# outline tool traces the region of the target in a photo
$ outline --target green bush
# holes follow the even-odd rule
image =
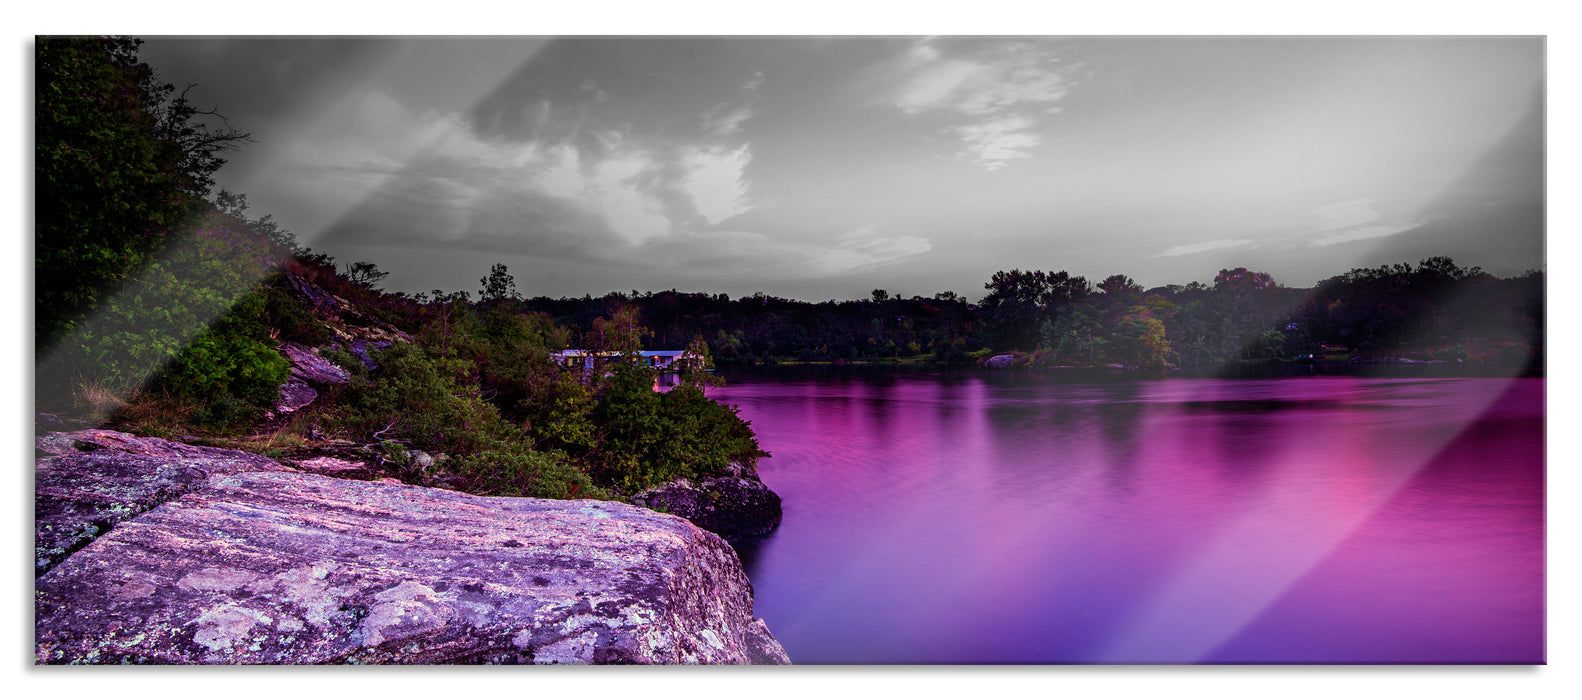
[[[526,438],[501,419],[498,410],[481,397],[481,391],[476,384],[461,384],[456,381],[457,362],[443,357],[431,357],[420,348],[409,344],[397,344],[373,355],[381,369],[357,380],[338,393],[340,399],[327,417],[331,427],[343,431],[355,440],[377,439],[401,439],[417,449],[459,452],[472,452],[496,447],[503,443]]]
[[[246,297],[217,322],[202,332],[177,355],[158,377],[157,385],[178,396],[197,399],[233,399],[257,407],[269,406],[279,395],[279,386],[289,379],[289,363],[268,343],[268,335],[255,318],[264,306],[264,296],[255,293]]]
[[[723,475],[732,461],[752,466],[766,453],[759,448],[748,423],[740,418],[735,410],[707,398],[699,385],[687,382],[663,394],[653,392],[653,371],[644,368],[621,364],[605,379],[592,417],[600,431],[598,448],[591,457],[591,470],[598,482],[633,493],[677,478],[700,479]]]
[[[256,407],[232,397],[226,396],[214,400],[193,413],[191,419],[195,424],[220,432],[231,432],[248,427],[257,419],[259,411]]]
[[[455,469],[465,491],[481,495],[504,496],[518,496],[559,499],[580,498],[607,498],[605,491],[595,486],[589,477],[568,460],[564,454],[553,452],[540,452],[517,445],[487,450],[459,458]]]
[[[356,440],[379,440],[389,460],[402,467],[411,467],[409,448],[459,455],[435,475],[467,492],[489,495],[553,498],[603,498],[607,495],[563,453],[534,451],[525,431],[504,421],[495,406],[481,398],[479,385],[458,380],[470,365],[453,357],[432,355],[411,344],[398,344],[373,356],[380,370],[358,374],[351,385],[337,392],[339,400],[326,417],[331,425]],[[349,360],[349,353],[327,353],[327,357],[337,362]]]
[[[231,397],[259,407],[269,405],[288,373],[288,363],[275,352],[266,315],[267,299],[254,290],[275,264],[270,243],[238,229],[236,221],[211,213],[193,231],[119,286],[117,292],[105,299],[91,319],[75,325],[34,369],[41,404],[83,392],[83,387],[125,398],[146,387],[204,402]]]
[[[323,345],[331,340],[331,334],[322,320],[295,294],[286,287],[281,273],[275,273],[261,291],[264,301],[263,312],[271,328],[278,331],[277,338],[282,341],[291,341],[314,347]]]

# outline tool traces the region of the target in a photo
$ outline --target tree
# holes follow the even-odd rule
[[[178,166],[183,156],[177,145],[156,139],[153,119],[145,109],[136,69],[127,63],[135,58],[136,43],[118,39],[41,37],[35,48],[35,301],[36,351],[45,352],[156,252],[193,207]]]
[[[694,336],[686,351],[686,360],[683,370],[682,378],[685,383],[702,388],[709,386],[722,386],[725,382],[712,372],[714,365],[706,339],[700,334]]]
[[[1040,324],[1052,313],[1085,299],[1090,292],[1087,279],[1064,272],[1052,273],[1036,270],[1026,271],[1014,270],[996,272],[985,286],[990,292],[981,302],[986,340],[999,349],[1031,350],[1038,345]]]
[[[1269,358],[1277,358],[1284,354],[1287,340],[1285,335],[1281,330],[1269,329],[1260,334],[1258,344],[1260,355]]]
[[[1129,308],[1138,304],[1141,298],[1143,288],[1128,276],[1117,274],[1108,277],[1097,285],[1098,291],[1102,293],[1108,306],[1119,308]]]
[[[479,298],[480,302],[487,302],[507,300],[520,300],[521,297],[516,288],[514,277],[507,272],[507,268],[504,264],[496,263],[491,268],[490,274],[486,277],[480,279],[480,284],[484,286],[480,291]]]
[[[343,274],[351,282],[358,285],[371,288],[379,281],[387,277],[390,273],[378,269],[375,263],[363,261],[343,264]]]
[[[204,199],[213,188],[213,174],[225,161],[219,155],[248,140],[248,135],[230,127],[216,109],[198,108],[172,86],[160,83],[152,67],[137,58],[141,40],[122,37],[41,37],[35,47],[35,304],[36,352],[46,352],[171,241],[178,227],[207,210]]]
[[[244,222],[256,234],[296,254],[308,254],[310,249],[302,247],[292,232],[280,226],[273,219],[272,215],[265,215],[256,219],[248,219],[249,205],[246,194],[234,194],[222,187],[215,196],[214,204],[220,212]]]
[[[1170,349],[1163,323],[1144,314],[1131,315],[1123,319],[1115,329],[1110,346],[1110,356],[1129,369],[1150,369],[1164,367],[1166,354]]]
[[[180,149],[181,157],[175,166],[185,177],[184,189],[190,196],[206,199],[215,186],[213,176],[227,161],[219,155],[235,149],[242,143],[251,141],[250,134],[234,129],[217,108],[200,109],[189,102],[187,95],[196,85],[191,83],[177,95],[172,84],[157,83],[151,70],[142,85],[148,110],[154,119],[153,134],[157,139],[174,144]],[[218,120],[218,125],[207,123],[209,119]]]

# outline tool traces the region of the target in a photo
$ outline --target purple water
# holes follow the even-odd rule
[[[1544,383],[1542,379],[1313,377],[1274,379],[1180,379],[1076,383],[1041,374],[849,372],[804,376],[736,371],[711,397],[739,406],[773,456],[760,464],[761,477],[784,498],[785,521],[772,536],[739,548],[756,591],[756,608],[797,663],[1542,663],[1544,659]]]

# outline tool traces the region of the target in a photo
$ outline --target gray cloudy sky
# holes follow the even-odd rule
[[[1540,38],[940,38],[149,39],[141,54],[171,83],[198,83],[196,101],[216,105],[256,141],[233,155],[218,179],[315,248],[346,262],[369,259],[392,273],[385,287],[405,291],[476,289],[492,263],[504,262],[526,295],[574,296],[635,289],[769,294],[811,300],[864,297],[876,286],[909,296],[951,289],[977,300],[993,271],[1015,267],[1070,271],[1093,279],[1123,272],[1146,286],[1210,280],[1224,266],[1267,270],[1287,286],[1306,286],[1347,269],[1445,255],[1505,276],[1544,265],[1544,45]]]

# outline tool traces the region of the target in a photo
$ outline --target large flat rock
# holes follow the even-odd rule
[[[37,663],[311,664],[324,663],[454,664],[459,663],[788,663],[787,656],[761,621],[752,618],[752,591],[734,552],[721,538],[676,517],[611,502],[478,497],[451,491],[278,472],[251,472],[209,477],[200,488],[122,522],[36,580],[35,638]]]
[[[35,461],[35,575],[42,574],[122,521],[203,486],[210,476],[251,471],[292,471],[287,467],[266,457],[233,450],[192,446],[154,438],[142,438],[107,430],[87,430],[64,434],[53,433],[37,438],[38,451],[53,454]]]

